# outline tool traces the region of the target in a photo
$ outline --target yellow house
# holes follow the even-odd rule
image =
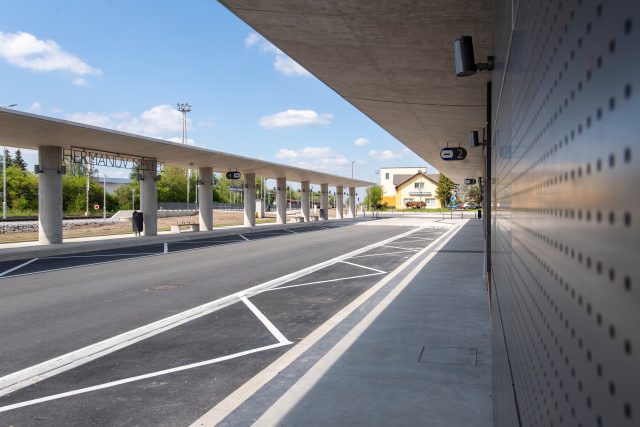
[[[436,197],[436,191],[439,174],[427,174],[421,171],[412,175],[400,182],[396,185],[395,206],[396,209],[407,209],[407,202],[414,202],[421,205],[419,202],[423,202],[425,208],[432,209],[441,208],[441,203]]]

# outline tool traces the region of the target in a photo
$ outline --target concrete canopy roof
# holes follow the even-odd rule
[[[0,145],[37,150],[39,146],[56,146],[64,148],[74,147],[144,158],[153,158],[168,165],[186,168],[212,167],[215,172],[225,172],[231,170],[237,170],[243,173],[255,173],[257,177],[272,178],[284,177],[293,182],[309,181],[315,184],[327,183],[331,186],[358,187],[368,187],[374,183],[265,161],[157,139],[115,131],[68,121],[0,108]]]
[[[486,120],[486,73],[464,78],[455,78],[453,40],[463,35],[472,35],[476,62],[484,62],[492,52],[492,0],[328,0],[324,1],[294,0],[219,0],[222,4],[418,155],[457,182],[482,175],[482,149],[469,149],[468,132],[482,129]],[[453,146],[461,145],[468,149],[467,160],[443,162],[438,153],[448,142]]]

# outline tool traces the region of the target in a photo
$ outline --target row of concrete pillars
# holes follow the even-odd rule
[[[53,244],[62,243],[63,232],[62,221],[63,217],[62,200],[62,173],[63,169],[62,148],[50,146],[39,147],[39,244]],[[140,194],[140,204],[144,217],[144,236],[157,236],[157,161],[153,159],[143,159],[142,164]],[[199,168],[198,194],[200,231],[213,230],[212,167]],[[245,173],[244,178],[245,183],[244,194],[244,226],[255,226],[256,207],[255,188],[255,173]],[[286,177],[278,177],[276,191],[277,223],[283,224],[287,223],[286,212],[287,205],[286,194]],[[309,207],[310,181],[301,181],[301,210],[305,223],[311,219]],[[321,210],[324,220],[328,220],[329,200],[328,184],[321,183]],[[343,218],[343,186],[336,186],[336,214],[338,219]],[[349,212],[348,217],[355,218],[356,187],[349,187]]]

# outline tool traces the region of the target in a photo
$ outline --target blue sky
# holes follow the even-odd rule
[[[198,146],[347,176],[351,175],[351,161],[356,160],[355,177],[378,182],[376,171],[379,167],[424,165],[425,162],[264,39],[215,1],[84,0],[0,0],[0,105],[17,103],[20,110],[166,139],[179,141],[181,134],[180,114],[175,110],[176,102],[189,102],[194,107],[189,116],[188,138]],[[35,164],[36,154],[29,151],[25,157],[28,163]],[[107,171],[112,175],[127,176],[127,171]]]

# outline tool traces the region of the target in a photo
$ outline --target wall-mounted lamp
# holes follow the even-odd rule
[[[37,174],[41,173],[44,171],[39,167],[41,166],[37,164],[35,165],[34,166],[34,173]]]
[[[487,56],[487,62],[483,63],[476,63],[475,61],[473,45],[471,36],[462,36],[454,40],[454,50],[456,74],[457,77],[464,77],[472,75],[478,71],[487,70],[493,70],[494,64],[494,56]]]
[[[486,142],[485,131],[483,128],[483,131],[482,140],[480,140],[478,131],[471,131],[469,134],[469,139],[470,145],[472,148],[477,147],[482,145],[486,145]]]

